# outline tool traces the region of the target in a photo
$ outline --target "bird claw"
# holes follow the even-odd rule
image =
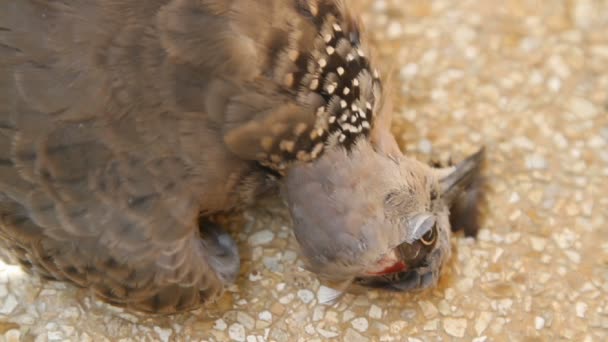
[[[201,239],[205,249],[205,253],[209,256],[209,263],[214,269],[226,284],[230,284],[234,282],[238,276],[240,268],[240,258],[237,244],[230,235],[222,228],[219,225],[203,219],[199,224],[201,232]]]

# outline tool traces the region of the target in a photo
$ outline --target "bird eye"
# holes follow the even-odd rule
[[[424,245],[429,246],[435,243],[435,242],[437,238],[437,232],[436,225],[434,225],[431,230],[430,230],[421,237],[420,240]]]

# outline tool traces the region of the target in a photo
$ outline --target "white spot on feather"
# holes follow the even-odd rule
[[[334,84],[331,84],[327,85],[326,89],[329,94],[333,94],[333,91],[334,93],[336,87],[335,86]]]

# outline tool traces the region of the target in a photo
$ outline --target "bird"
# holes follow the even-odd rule
[[[22,0],[0,2],[0,247],[25,270],[44,279],[65,282],[90,290],[94,296],[110,304],[145,313],[173,314],[197,309],[220,298],[238,276],[241,262],[236,242],[221,224],[211,219],[214,214],[247,208],[274,191],[284,201],[293,221],[293,232],[307,269],[338,294],[357,286],[402,292],[433,287],[450,253],[451,208],[471,222],[477,196],[470,196],[485,155],[483,148],[457,164],[436,167],[403,154],[391,132],[392,109],[389,89],[385,86],[360,18],[345,0],[72,0]]]

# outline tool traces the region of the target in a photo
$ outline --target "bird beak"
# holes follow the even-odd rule
[[[479,175],[481,166],[483,162],[485,154],[485,148],[482,147],[479,151],[470,156],[455,166],[452,172],[440,179],[440,196],[449,206],[458,198],[461,193],[470,187],[473,182]]]

